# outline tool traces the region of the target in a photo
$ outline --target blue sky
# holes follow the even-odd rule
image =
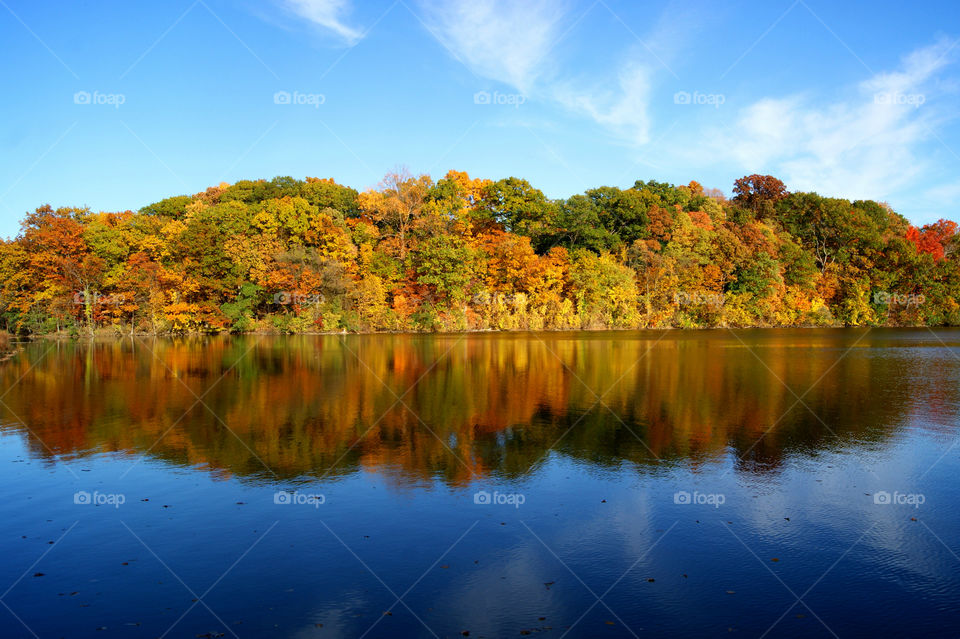
[[[0,235],[13,236],[24,213],[44,203],[112,211],[136,208],[170,195],[195,193],[220,182],[280,175],[330,177],[360,189],[376,186],[383,174],[399,166],[439,178],[451,167],[481,177],[524,176],[551,197],[564,197],[598,185],[630,186],[636,178],[685,183],[692,179],[728,192],[735,178],[754,172],[776,174],[793,190],[886,201],[917,224],[953,217],[960,199],[960,2],[843,2],[812,0],[750,2],[500,1],[203,0],[99,2],[0,0],[0,58],[7,88],[0,107]]]

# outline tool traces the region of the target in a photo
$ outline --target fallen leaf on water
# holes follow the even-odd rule
[[[772,562],[779,562],[779,558],[775,558],[777,557],[771,559]]]

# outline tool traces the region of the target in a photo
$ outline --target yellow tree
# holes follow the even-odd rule
[[[404,169],[387,174],[377,188],[363,193],[358,196],[361,211],[382,227],[384,237],[393,237],[396,241],[401,259],[405,258],[408,251],[411,232],[422,213],[427,194],[432,184],[431,179],[426,174],[415,177]]]

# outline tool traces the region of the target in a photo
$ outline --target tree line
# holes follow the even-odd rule
[[[777,177],[753,174],[735,181],[732,198],[693,181],[686,185],[637,180],[631,188],[598,187],[565,199],[550,199],[524,179],[512,177],[494,181],[451,170],[440,180],[399,171],[388,174],[376,188],[361,192],[328,179],[283,177],[218,185],[198,194],[171,197],[134,211],[94,213],[87,208],[42,206],[25,216],[17,237],[0,242],[0,311],[6,331],[19,334],[92,333],[423,331],[890,325],[960,325],[957,224],[946,220],[916,228],[884,202],[823,197],[815,193],[790,192]]]

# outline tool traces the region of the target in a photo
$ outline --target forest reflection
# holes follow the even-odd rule
[[[482,477],[522,478],[553,454],[602,468],[632,463],[640,472],[653,472],[680,463],[695,467],[735,455],[737,472],[774,473],[788,455],[883,442],[919,411],[930,416],[958,403],[953,369],[919,361],[923,374],[907,374],[902,349],[875,347],[901,345],[902,333],[833,330],[751,331],[415,335],[190,338],[30,343],[0,368],[5,431],[19,431],[28,441],[31,454],[44,459],[122,453],[259,481],[330,478],[366,469],[388,474],[397,481],[413,482],[437,479],[459,486]]]

